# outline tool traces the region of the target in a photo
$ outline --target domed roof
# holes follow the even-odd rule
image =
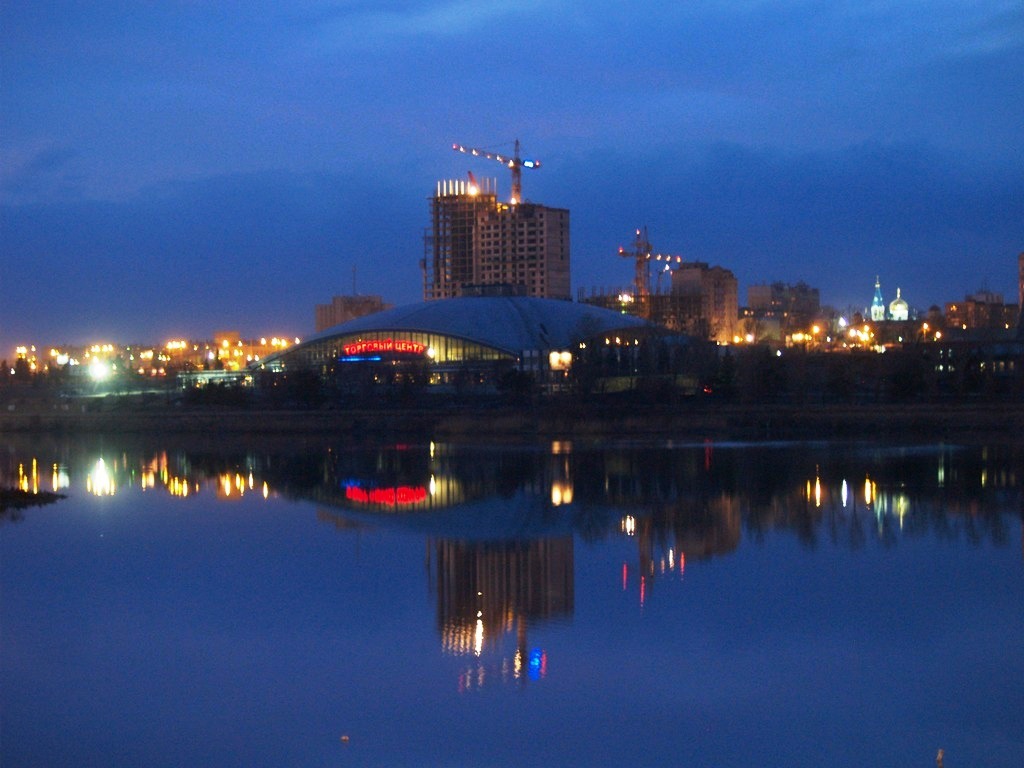
[[[430,301],[398,307],[358,318],[333,327],[305,340],[302,344],[311,343],[333,337],[383,331],[425,332],[461,338],[515,354],[523,350],[566,349],[578,342],[608,332],[630,328],[656,328],[653,324],[637,317],[590,305],[566,301],[526,297],[465,297]]]
[[[895,320],[904,320],[908,319],[909,313],[909,307],[906,301],[901,297],[899,288],[897,288],[897,297],[890,303],[889,308],[890,317]]]
[[[908,306],[907,302],[901,297],[899,288],[897,288],[897,295],[895,299],[890,303],[890,312],[894,313],[896,309],[901,308],[907,308]]]

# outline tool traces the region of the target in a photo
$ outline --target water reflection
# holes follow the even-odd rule
[[[1021,510],[1022,447],[1012,445],[886,449],[828,444],[739,446],[730,444],[598,446],[556,442],[538,448],[399,443],[372,447],[284,442],[273,445],[150,448],[140,445],[111,448],[68,439],[42,447],[8,443],[0,460],[0,485],[31,493],[81,490],[100,497],[132,492],[162,492],[177,498],[209,494],[220,500],[277,495],[311,501],[355,523],[411,527],[455,539],[527,539],[575,534],[585,541],[620,535],[636,539],[641,569],[654,575],[664,558],[704,558],[733,552],[744,534],[756,540],[772,530],[791,531],[810,547],[824,534],[833,542],[859,547],[870,529],[880,539],[928,532],[1004,543],[1007,532],[1000,513]]]
[[[156,449],[122,443],[115,448],[67,439],[31,449],[8,443],[0,469],[0,485],[37,493],[48,489],[105,496],[159,492],[181,499],[206,495],[221,501],[279,496],[315,502],[322,520],[340,528],[399,527],[427,535],[437,590],[438,629],[446,653],[479,657],[484,649],[494,650],[501,659],[498,677],[519,679],[529,653],[525,632],[532,623],[573,615],[573,541],[629,540],[635,556],[622,562],[622,586],[646,604],[654,578],[681,578],[688,562],[730,555],[746,536],[755,543],[774,531],[794,534],[803,545],[814,548],[824,536],[832,545],[859,550],[871,537],[890,547],[902,538],[929,535],[1006,544],[1010,534],[1005,512],[1021,513],[1021,446],[885,448],[828,444],[733,445],[712,443],[606,446],[557,441],[537,447],[471,446],[439,443],[356,446],[337,442],[183,446]]]
[[[570,618],[573,612],[574,586],[572,536],[531,541],[473,542],[438,540],[431,543],[433,559],[432,577],[436,583],[437,626],[444,653],[468,659],[459,677],[459,691],[482,687],[489,679],[496,678],[502,682],[538,680],[547,675],[547,652],[541,648],[531,648],[528,641],[528,628],[553,619]]]
[[[342,732],[367,749],[353,764],[430,764],[453,720],[471,721],[489,733],[531,733],[551,722],[544,758],[523,764],[574,764],[559,745],[590,751],[575,764],[596,764],[616,733],[595,735],[594,722],[619,723],[645,741],[620,742],[606,764],[624,764],[640,742],[663,763],[716,728],[728,728],[724,740],[707,743],[695,763],[749,765],[757,756],[727,759],[751,722],[758,733],[802,733],[782,761],[804,754],[807,728],[839,750],[872,729],[872,749],[920,754],[894,741],[934,721],[925,746],[948,742],[947,692],[977,717],[1003,718],[1015,702],[992,682],[1013,676],[1019,620],[1022,446],[890,448],[846,444],[597,444],[579,441],[517,446],[298,440],[180,443],[98,438],[0,442],[0,485],[38,494],[59,488],[68,500],[3,518],[8,638],[10,711],[25,713],[9,732],[66,715],[70,691],[77,714],[69,742],[133,718],[156,723],[170,710],[190,735],[263,704],[248,733],[262,735],[275,716],[289,724],[276,738],[289,748]],[[39,674],[58,658],[46,702],[33,703]],[[674,706],[672,718],[647,718],[649,702],[661,698]],[[892,732],[882,711],[908,712],[914,721]],[[395,710],[416,738],[391,739]],[[205,696],[211,704],[190,714],[176,704]],[[136,741],[168,750],[155,729]],[[116,716],[89,722],[106,704]]]

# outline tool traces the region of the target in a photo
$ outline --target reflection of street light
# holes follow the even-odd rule
[[[115,492],[115,480],[102,458],[99,458],[94,467],[87,477],[86,482],[87,491],[97,496],[112,496]]]

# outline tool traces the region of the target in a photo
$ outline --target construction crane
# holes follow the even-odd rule
[[[520,143],[517,138],[514,143],[514,153],[512,157],[494,153],[480,149],[467,147],[457,143],[452,145],[452,149],[459,152],[496,161],[511,169],[512,183],[511,204],[517,204],[522,201],[522,184],[521,180],[522,168],[535,169],[540,167],[540,161],[520,158]]]
[[[619,256],[633,259],[635,263],[634,294],[634,300],[641,313],[646,312],[649,302],[650,289],[649,262],[652,257],[650,244],[647,237],[647,226],[636,230],[633,251],[628,251],[621,245],[618,250]]]
[[[645,227],[636,229],[634,246],[632,252],[620,246],[618,252],[620,257],[633,259],[635,264],[634,293],[634,299],[641,313],[647,312],[650,294],[650,265],[652,261],[664,262],[664,267],[659,267],[657,275],[657,293],[661,293],[662,278],[667,274],[671,274],[673,263],[678,265],[683,263],[683,258],[677,255],[659,254],[652,254],[652,247],[648,240],[647,229]]]

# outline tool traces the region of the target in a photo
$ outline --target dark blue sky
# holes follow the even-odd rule
[[[401,305],[422,298],[421,260],[429,198],[438,179],[493,176],[506,197],[510,178],[501,166],[451,152],[451,142],[509,151],[515,137],[544,167],[523,173],[526,198],[572,210],[573,289],[628,285],[633,271],[615,252],[644,224],[656,250],[729,267],[740,280],[741,303],[753,282],[804,280],[821,288],[823,301],[842,307],[868,305],[877,272],[888,301],[898,285],[914,307],[945,303],[986,286],[1016,301],[1016,256],[1024,247],[1024,8],[1018,1],[794,2],[619,3],[314,1],[225,3],[58,2],[7,0],[0,12],[0,347],[99,340],[156,342],[234,328],[246,336],[311,333],[315,304],[356,288]]]

